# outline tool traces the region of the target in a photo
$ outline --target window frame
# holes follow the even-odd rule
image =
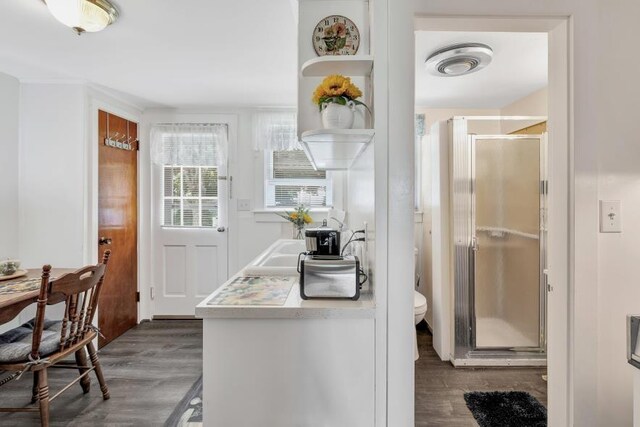
[[[263,175],[263,209],[270,211],[275,211],[291,209],[296,207],[295,205],[279,206],[269,206],[267,202],[270,198],[275,199],[275,195],[270,197],[270,188],[274,188],[277,185],[316,186],[323,186],[326,188],[325,205],[307,206],[311,211],[318,210],[324,210],[332,208],[334,203],[333,196],[333,179],[331,171],[326,171],[326,177],[322,179],[286,178],[272,178],[273,174],[272,161],[273,152],[278,150],[264,150],[263,162],[264,166]]]
[[[215,229],[219,226],[220,218],[219,212],[220,206],[219,201],[220,197],[218,185],[219,183],[219,167],[215,166],[168,165],[161,165],[161,212],[160,219],[162,228],[191,229]],[[167,169],[174,169],[179,168],[181,172],[181,177],[184,176],[184,169],[189,168],[194,168],[198,170],[198,190],[199,194],[197,197],[191,196],[184,196],[184,179],[181,178],[181,192],[180,196],[167,196],[165,190],[166,177]],[[202,169],[216,169],[216,192],[217,196],[202,196]],[[173,224],[165,224],[165,215],[166,211],[165,204],[167,200],[180,200],[181,221],[181,225]],[[199,225],[184,225],[184,202],[189,200],[194,201],[198,201],[199,211]],[[202,225],[202,201],[216,201],[216,208],[217,215],[212,225]]]

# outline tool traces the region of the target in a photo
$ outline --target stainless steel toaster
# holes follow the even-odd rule
[[[339,257],[306,255],[300,262],[300,293],[302,299],[348,299],[355,300],[359,299],[360,293],[360,264],[357,256],[349,256]]]

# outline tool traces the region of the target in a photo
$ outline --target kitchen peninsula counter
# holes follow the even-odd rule
[[[370,294],[363,294],[359,300],[301,300],[297,275],[248,275],[246,267],[224,284],[196,307],[196,315],[203,319],[203,418],[205,426],[259,426],[270,427],[331,426],[370,427],[375,424],[375,304]],[[264,260],[278,241],[253,261]]]

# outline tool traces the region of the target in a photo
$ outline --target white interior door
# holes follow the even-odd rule
[[[227,218],[228,196],[227,167],[214,167],[162,166],[154,165],[154,204],[155,208],[153,274],[154,279],[152,291],[154,317],[177,316],[193,316],[198,303],[225,282],[228,276],[228,245]]]

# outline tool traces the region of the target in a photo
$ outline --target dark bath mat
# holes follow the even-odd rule
[[[467,405],[480,427],[547,427],[547,413],[546,409],[538,400],[527,392],[475,392],[465,393],[464,397]]]

